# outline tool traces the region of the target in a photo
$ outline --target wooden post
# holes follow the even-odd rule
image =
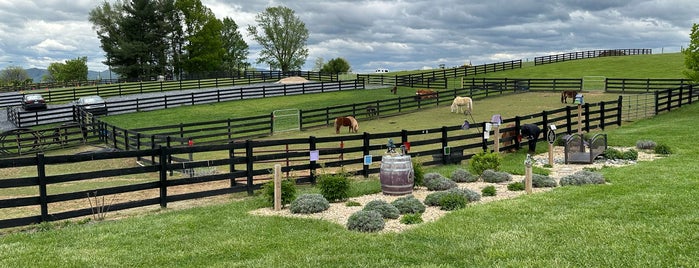
[[[525,190],[527,194],[531,194],[532,192],[532,160],[531,155],[527,154],[527,156],[524,163],[525,165]]]
[[[553,145],[554,144],[550,143],[548,145],[548,161],[550,166],[553,167],[554,163],[554,156],[553,149]]]
[[[282,202],[281,198],[282,194],[281,179],[282,174],[281,169],[281,165],[279,164],[275,164],[274,167],[274,209],[275,211],[279,211],[281,210]]]
[[[580,135],[582,135],[582,105],[580,104],[578,104],[578,123],[577,121],[578,133]]]
[[[493,125],[494,129],[494,152],[499,153],[500,149],[500,137],[499,124],[495,124]]]

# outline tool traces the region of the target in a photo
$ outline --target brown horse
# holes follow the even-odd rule
[[[397,94],[397,86],[394,86],[391,90],[391,91],[394,95]]]
[[[433,98],[438,98],[438,92],[434,91],[435,90],[423,89],[417,89],[415,99],[418,100]]]
[[[351,132],[357,133],[359,126],[357,121],[354,117],[350,116],[347,116],[343,117],[337,117],[334,124],[336,130],[336,134],[340,134],[340,128],[344,126],[348,126],[348,131]]]
[[[561,103],[567,103],[567,98],[573,98],[576,96],[577,92],[578,91],[570,90],[566,90],[561,92]]]
[[[517,139],[517,130],[513,128],[515,128],[515,124],[511,123],[506,125],[503,129],[506,128],[511,128],[513,129],[502,133],[501,134],[501,140],[503,140],[500,147],[504,147],[512,145],[514,143],[514,139]],[[516,148],[512,148],[507,151],[512,152],[516,151]]]

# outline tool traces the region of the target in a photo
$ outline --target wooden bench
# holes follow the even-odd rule
[[[588,142],[579,134],[575,134],[568,136],[565,140],[565,164],[574,163],[593,163],[594,159],[603,154],[607,147],[607,134],[595,134]]]

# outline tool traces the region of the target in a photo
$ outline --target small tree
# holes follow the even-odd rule
[[[341,58],[330,59],[332,60],[328,61],[328,63],[324,64],[322,68],[321,67],[321,72],[326,73],[344,73],[349,72],[351,68],[349,64],[345,59]]]
[[[684,73],[687,78],[696,82],[699,82],[699,24],[694,23],[690,35],[690,43],[688,47],[682,51],[685,57],[685,65],[688,70],[685,70]]]
[[[268,63],[272,69],[279,69],[283,72],[299,69],[304,64],[308,54],[308,49],[306,45],[309,33],[304,23],[295,15],[293,9],[281,6],[276,7],[270,7],[256,16],[257,27],[249,25],[247,29],[253,40],[257,41],[262,48],[257,63]]]
[[[31,80],[26,70],[19,66],[11,66],[4,68],[0,74],[0,80],[5,84],[16,85],[20,85],[27,82]]]

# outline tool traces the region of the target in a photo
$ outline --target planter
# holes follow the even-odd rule
[[[380,177],[381,187],[383,194],[390,195],[404,195],[412,193],[414,185],[414,176],[411,158],[409,155],[394,156],[388,155],[384,155],[381,160]]]

